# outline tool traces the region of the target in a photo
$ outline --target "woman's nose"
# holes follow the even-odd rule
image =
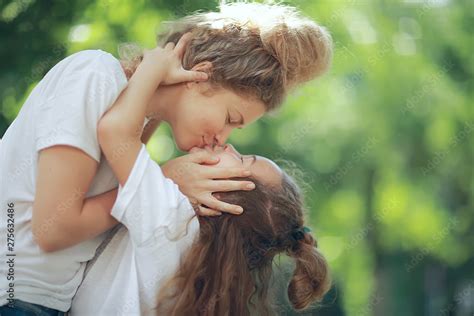
[[[220,145],[218,139],[215,137],[214,136],[210,145],[211,148],[213,149],[215,146]]]
[[[230,135],[232,131],[233,128],[228,128],[224,130],[219,134],[217,136],[216,134],[215,138],[217,142],[218,145],[223,146]]]
[[[219,145],[217,146],[223,146],[225,142],[225,141],[220,135],[216,135],[214,138],[213,146]]]

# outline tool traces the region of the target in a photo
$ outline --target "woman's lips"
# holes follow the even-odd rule
[[[212,149],[212,146],[213,148],[212,143],[207,142],[204,136],[202,136],[201,141],[202,141],[200,145],[201,148],[203,148],[207,146],[210,146]]]
[[[189,153],[191,150],[192,149],[197,147],[198,148],[204,148],[205,144],[204,137],[201,137],[201,138],[198,144],[196,145],[192,145],[185,151]]]
[[[200,141],[197,145],[192,146],[191,148],[196,147],[203,149],[207,146],[208,146],[203,136]]]

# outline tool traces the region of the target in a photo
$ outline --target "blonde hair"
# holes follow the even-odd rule
[[[308,18],[302,16],[296,8],[285,5],[241,2],[231,3],[221,2],[218,12],[197,12],[174,21],[164,22],[165,30],[157,35],[157,44],[162,47],[168,42],[176,43],[184,33],[191,32],[193,37],[183,58],[183,68],[188,69],[201,62],[208,61],[212,63],[209,81],[213,86],[226,88],[245,96],[258,98],[265,104],[267,111],[277,108],[283,101],[288,91],[297,85],[315,78],[327,71],[330,66],[332,58],[332,38],[327,30]],[[132,74],[142,58],[142,52],[132,45],[121,45],[118,51],[129,74]]]

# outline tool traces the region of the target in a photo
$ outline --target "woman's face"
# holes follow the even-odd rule
[[[229,168],[244,167],[251,171],[253,177],[257,178],[260,182],[273,185],[279,185],[281,182],[282,171],[272,160],[256,155],[242,155],[230,144],[226,144],[223,146],[217,146],[213,149],[209,146],[207,146],[203,149],[195,147],[190,150],[190,154],[202,150],[214,153],[219,158],[219,162],[213,166],[220,168]]]
[[[198,147],[202,148],[207,145],[211,145],[215,143],[219,145],[223,145],[234,128],[243,128],[247,126],[264,115],[265,111],[265,107],[262,101],[243,97],[238,95],[232,91],[222,88],[216,89],[206,94],[202,92],[209,88],[209,83],[205,82],[189,82],[181,86],[180,97],[174,105],[175,108],[172,116],[168,122],[172,129],[174,138],[178,148],[183,151],[188,151],[194,147]]]

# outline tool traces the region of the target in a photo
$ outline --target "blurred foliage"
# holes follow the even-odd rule
[[[293,92],[277,115],[268,116],[244,130],[235,132],[230,140],[242,153],[255,153],[275,159],[291,160],[290,173],[297,174],[305,189],[308,208],[308,219],[333,272],[334,287],[320,306],[300,315],[473,315],[474,309],[473,136],[474,10],[472,0],[415,0],[397,1],[375,0],[300,0],[286,2],[300,8],[304,13],[329,29],[335,41],[334,65],[328,75],[308,83]],[[2,136],[16,116],[30,91],[52,66],[66,56],[79,50],[100,48],[117,56],[117,44],[124,42],[137,42],[146,47],[153,47],[160,22],[198,10],[215,9],[215,1],[74,0],[55,1],[15,0],[0,2],[1,69],[0,78],[1,107],[0,130]],[[159,163],[177,155],[167,126],[163,124],[147,146]],[[281,315],[297,315],[284,305],[287,279],[278,279],[280,286],[275,285],[282,304]],[[290,277],[291,269],[281,274]]]

